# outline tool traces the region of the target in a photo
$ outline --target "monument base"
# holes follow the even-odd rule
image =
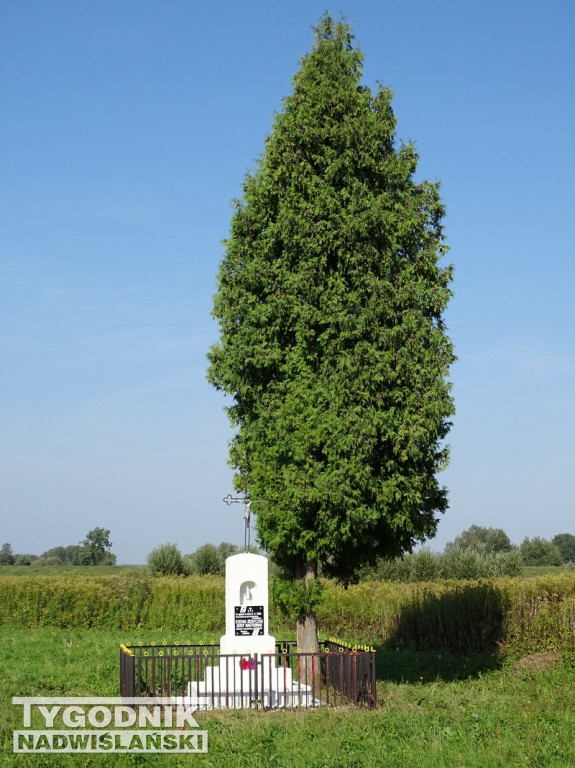
[[[273,656],[255,657],[235,655],[233,656],[221,656],[219,666],[206,665],[203,681],[190,682],[188,686],[188,695],[184,701],[185,705],[200,710],[220,709],[224,708],[235,709],[255,707],[276,708],[311,707],[320,706],[322,701],[312,698],[312,687],[293,680],[293,673],[289,667],[275,665]]]

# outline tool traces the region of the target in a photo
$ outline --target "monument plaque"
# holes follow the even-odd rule
[[[235,606],[235,636],[264,636],[264,606],[251,606]]]

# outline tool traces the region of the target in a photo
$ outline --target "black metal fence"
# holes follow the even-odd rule
[[[123,697],[168,697],[181,699],[184,704],[201,710],[230,708],[237,709],[255,707],[264,709],[329,706],[348,704],[371,708],[376,707],[375,650],[368,648],[352,648],[330,640],[321,643],[317,653],[301,653],[294,642],[277,642],[274,654],[221,654],[218,645],[180,644],[120,645],[120,692]]]

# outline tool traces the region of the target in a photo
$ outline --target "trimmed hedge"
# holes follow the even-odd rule
[[[321,635],[342,637],[348,640],[393,648],[443,649],[456,653],[499,651],[511,656],[553,649],[565,651],[575,648],[575,574],[570,572],[527,579],[511,578],[466,582],[397,583],[366,581],[347,589],[327,581],[323,600],[317,612]],[[185,631],[196,634],[222,635],[225,627],[224,578],[215,576],[153,578],[141,570],[113,575],[3,576],[0,580],[0,622],[23,626],[91,627],[131,630]],[[271,632],[278,637],[294,631],[295,617],[282,616],[272,601],[270,605]]]

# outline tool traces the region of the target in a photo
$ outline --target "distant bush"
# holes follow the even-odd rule
[[[452,548],[444,554],[434,553],[426,549],[392,561],[380,561],[376,567],[365,570],[362,575],[366,578],[381,580],[412,582],[434,581],[439,579],[472,580],[505,576],[516,576],[520,574],[523,564],[517,551],[488,554],[484,554],[472,549]]]
[[[560,552],[563,564],[575,564],[575,535],[567,533],[561,533],[553,537],[552,542],[555,546],[557,546]]]
[[[109,539],[110,531],[101,527],[97,527],[89,531],[82,543],[65,546],[59,546],[53,547],[41,554],[39,566],[49,561],[53,564],[53,558],[58,558],[59,564],[84,565],[90,566],[101,565],[116,565],[116,556],[110,550],[112,545]]]
[[[533,539],[525,538],[519,547],[519,551],[524,564],[527,566],[559,566],[562,562],[561,552],[558,546],[550,541],[539,537],[534,537]]]
[[[34,562],[38,560],[38,556],[31,554],[15,554],[14,557],[14,565],[24,565],[22,566],[30,565]]]
[[[180,551],[176,545],[172,543],[167,543],[156,548],[150,552],[147,558],[147,562],[151,572],[155,575],[163,576],[178,575],[186,573],[186,565]]]
[[[494,554],[513,551],[514,547],[505,531],[499,528],[490,528],[474,525],[455,538],[453,542],[447,543],[446,548],[447,552],[453,549],[471,549],[482,554]]]
[[[53,566],[57,566],[62,564],[64,562],[57,556],[51,556],[45,557],[43,556],[38,558],[34,562],[34,566],[38,567]]]
[[[0,549],[0,565],[14,565],[14,557],[10,543],[4,543]]]
[[[192,575],[225,575],[225,563],[227,558],[238,553],[239,549],[237,545],[226,542],[221,542],[218,546],[208,543],[201,546],[193,553],[185,556],[188,566],[189,573]],[[259,550],[255,547],[251,546],[245,550],[255,554],[259,554]]]
[[[73,565],[79,565],[79,558],[81,547],[80,545],[70,545],[68,546],[56,546],[42,553],[41,558],[45,558],[58,557],[62,563],[69,563]]]
[[[441,578],[452,579],[470,579],[493,578],[508,576],[517,576],[521,574],[523,563],[518,551],[503,551],[492,554],[483,554],[469,550],[452,550],[442,556]]]
[[[216,546],[210,543],[206,543],[198,548],[195,552],[187,557],[189,572],[194,575],[222,575],[224,572],[224,562]]]

